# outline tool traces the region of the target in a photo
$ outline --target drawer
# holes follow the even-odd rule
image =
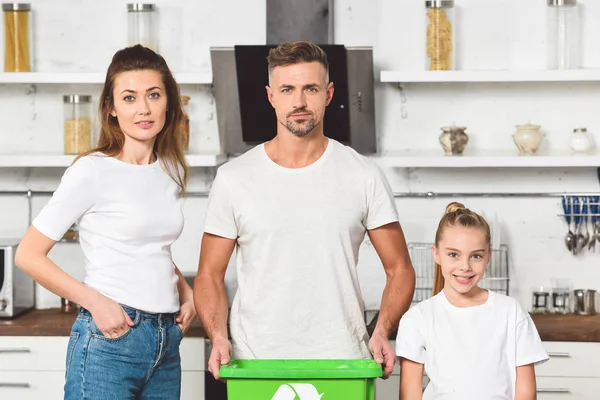
[[[547,377],[600,377],[600,343],[566,342],[543,342],[543,345],[550,357],[549,361],[536,367],[536,375]]]
[[[0,371],[65,371],[66,355],[69,337],[30,337],[0,336]]]
[[[64,387],[64,372],[45,372],[23,371],[2,371],[0,374],[0,399],[21,400],[63,399]]]
[[[590,400],[597,399],[600,392],[600,378],[567,378],[545,377],[537,377],[537,400]]]
[[[205,387],[204,382],[205,379],[204,372],[196,372],[182,371],[181,394],[180,400],[204,400]]]
[[[186,337],[181,341],[180,349],[181,363],[182,371],[206,371],[206,357],[205,338]]]

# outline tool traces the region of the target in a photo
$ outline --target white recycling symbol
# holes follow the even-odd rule
[[[311,384],[285,384],[280,386],[276,393],[274,395],[271,400],[320,400],[324,393],[319,394],[316,388]]]

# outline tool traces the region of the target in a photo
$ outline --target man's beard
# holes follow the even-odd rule
[[[297,136],[304,136],[308,134],[313,131],[317,124],[312,114],[301,120],[293,120],[289,118],[295,114],[303,114],[309,112],[306,110],[295,110],[294,112],[287,115],[286,121],[284,125],[291,133]]]

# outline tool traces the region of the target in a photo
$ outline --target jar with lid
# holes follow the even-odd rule
[[[454,43],[454,32],[453,28],[454,22],[454,0],[425,0],[426,52],[426,70],[450,70],[454,69],[455,48]]]
[[[64,154],[74,155],[89,151],[92,147],[92,140],[91,136],[92,126],[91,118],[92,112],[90,95],[63,95],[64,111]]]
[[[131,46],[138,44],[151,49],[154,51],[158,51],[157,40],[157,34],[158,28],[156,25],[156,9],[155,4],[132,3],[127,5],[128,17],[128,45]]]
[[[579,32],[580,28],[579,21],[579,8],[577,4],[577,0],[547,0],[547,69],[575,69],[580,67],[579,55],[579,45],[580,47]]]
[[[189,115],[187,110],[189,101],[191,98],[188,96],[181,96],[181,99],[184,113],[182,122],[180,128],[183,133],[184,141],[184,151],[189,151],[190,135],[190,122]]]
[[[31,72],[32,68],[31,57],[32,52],[31,11],[31,5],[28,3],[3,3],[2,7],[4,18],[5,51],[4,68],[4,72]]]
[[[591,150],[595,147],[594,142],[592,137],[589,133],[586,128],[575,128],[572,133],[570,138],[569,145],[572,151],[578,153],[583,153],[587,152]]]

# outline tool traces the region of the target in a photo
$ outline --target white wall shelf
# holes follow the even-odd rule
[[[0,74],[0,84],[104,84],[106,73],[45,73],[41,72],[21,73],[8,73],[4,72]],[[176,81],[181,85],[190,85],[194,84],[203,85],[208,85],[212,84],[212,73],[174,73]]]
[[[481,71],[381,71],[380,76],[381,82],[394,83],[450,83],[487,82],[507,83],[514,82],[585,82],[600,81],[600,69],[579,69],[575,70],[547,70],[517,71],[499,70],[495,71],[491,70]]]
[[[463,155],[455,156],[445,156],[442,148],[433,150],[419,150],[391,151],[384,153],[380,157],[384,164],[390,167],[405,168],[454,168],[519,167],[523,168],[532,167],[545,168],[600,167],[600,152],[585,154],[572,154],[568,151],[543,151],[531,156],[519,156],[517,150],[483,150],[471,151],[467,149]]]
[[[71,165],[75,157],[70,155],[55,155],[23,154],[21,155],[0,155],[0,167],[13,167],[17,168],[40,167],[67,167]],[[191,167],[215,167],[227,162],[227,156],[222,154],[187,154],[186,157]]]

